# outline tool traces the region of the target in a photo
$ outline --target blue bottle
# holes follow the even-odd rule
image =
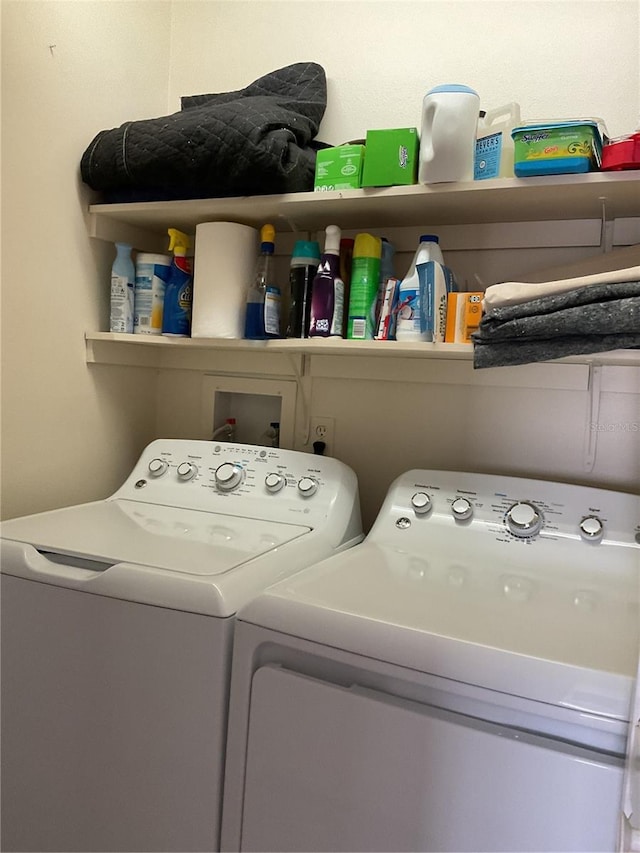
[[[183,337],[189,337],[191,333],[191,321],[193,282],[191,264],[186,255],[190,241],[188,236],[176,229],[168,229],[170,240],[169,249],[173,251],[174,255],[165,291],[163,311],[162,330],[163,335]]]

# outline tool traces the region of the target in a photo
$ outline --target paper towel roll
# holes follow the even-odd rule
[[[233,222],[211,222],[198,224],[196,228],[194,263],[194,285],[192,315],[192,337],[242,338],[244,334],[245,302],[247,289],[253,276],[259,249],[258,242],[258,231],[254,228]]]

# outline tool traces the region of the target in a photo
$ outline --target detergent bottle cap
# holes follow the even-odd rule
[[[270,224],[264,224],[260,230],[261,248],[261,253],[273,254],[274,250],[275,232],[274,226]]]
[[[339,255],[340,249],[341,229],[335,225],[330,225],[325,228],[325,239],[324,254],[328,254]]]
[[[366,233],[360,233],[356,235],[353,251],[353,257],[364,257],[381,258],[382,246],[381,239],[373,235]]]

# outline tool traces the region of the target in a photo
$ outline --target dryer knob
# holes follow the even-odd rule
[[[602,538],[604,531],[604,524],[600,519],[594,516],[589,516],[582,519],[579,525],[580,533],[583,538],[588,541],[598,541]]]
[[[423,492],[416,492],[411,499],[411,504],[416,514],[420,515],[428,513],[432,507],[432,503],[429,495]]]
[[[168,469],[168,465],[166,461],[160,458],[154,458],[149,462],[148,467],[149,473],[154,477],[159,477],[163,475]]]
[[[509,531],[519,538],[526,538],[532,536],[539,532],[543,525],[543,517],[538,508],[534,505],[528,502],[523,501],[513,505],[507,510],[506,517],[506,524]]]
[[[471,518],[473,514],[473,507],[469,500],[465,498],[458,497],[452,502],[451,509],[453,515],[456,520],[466,520]]]
[[[304,476],[298,482],[298,491],[305,497],[309,497],[315,494],[318,488],[318,482],[312,477]]]
[[[237,487],[242,482],[244,470],[240,464],[227,462],[222,464],[215,470],[215,480],[217,488],[222,491],[231,491]]]
[[[194,463],[190,462],[184,462],[177,466],[177,474],[179,479],[184,481],[188,481],[194,478],[198,471],[197,467]]]
[[[285,478],[282,474],[275,472],[271,472],[265,478],[265,486],[270,493],[275,493],[280,491],[285,486]]]

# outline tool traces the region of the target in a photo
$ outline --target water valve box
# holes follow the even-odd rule
[[[396,129],[368,130],[366,136],[366,148],[362,183],[362,187],[408,185],[417,183],[419,140],[417,127]]]

